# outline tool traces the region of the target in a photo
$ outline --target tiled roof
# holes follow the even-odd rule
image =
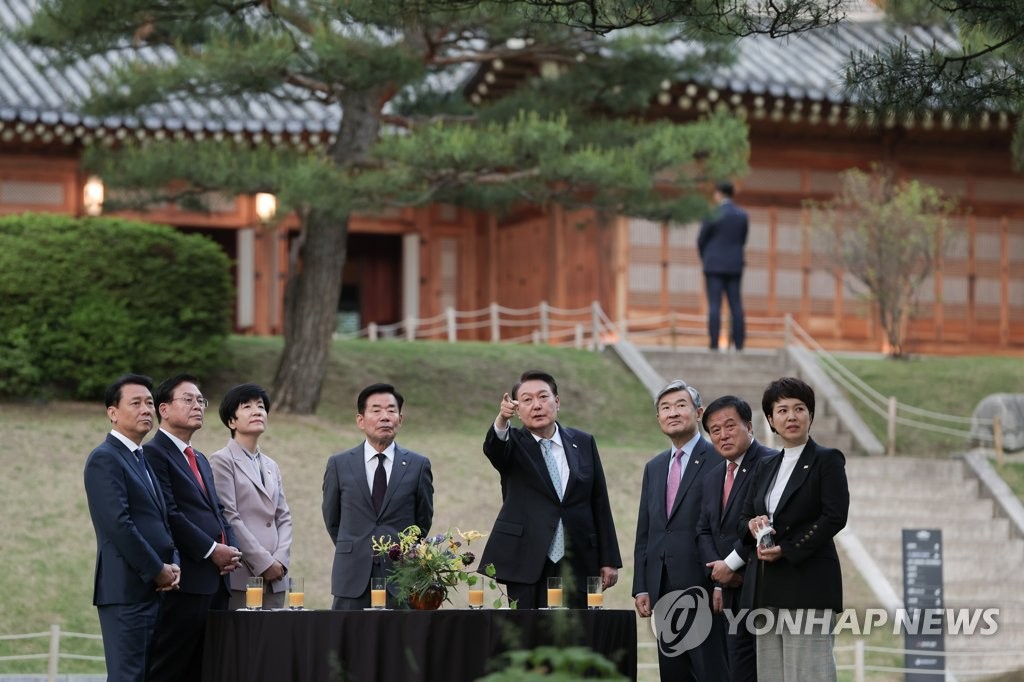
[[[312,100],[301,102],[299,92],[292,103],[268,96],[251,96],[243,99],[189,100],[150,106],[138,117],[91,117],[77,113],[79,103],[86,98],[97,75],[110,71],[120,58],[115,55],[98,57],[63,68],[46,67],[47,57],[43,51],[0,38],[0,123],[11,122],[49,127],[59,126],[75,138],[101,130],[132,129],[142,131],[162,131],[170,135],[265,135],[277,138],[328,135],[337,129],[341,114],[339,105],[326,105]],[[38,4],[38,0],[0,0],[0,27],[9,30],[27,23]],[[143,60],[165,61],[173,58],[170,49],[146,49],[135,52]]]
[[[702,84],[739,93],[763,94],[794,99],[835,102],[847,101],[840,90],[845,65],[852,53],[859,51],[871,52],[906,39],[911,48],[926,49],[935,44],[956,49],[956,39],[948,30],[940,27],[902,27],[894,25],[880,17],[866,19],[848,20],[833,26],[775,39],[760,35],[747,37],[739,41],[739,57],[735,64],[717,69],[710,77],[698,80]]]

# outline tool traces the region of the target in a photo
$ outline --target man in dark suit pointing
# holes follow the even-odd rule
[[[559,575],[566,579],[567,607],[586,608],[586,577],[601,576],[604,589],[615,585],[621,562],[604,473],[595,441],[590,434],[563,426],[556,421],[560,403],[554,378],[545,372],[531,370],[524,373],[510,394],[503,395],[498,414],[484,438],[483,453],[500,475],[503,503],[480,561],[481,568],[493,563],[498,581],[506,585],[509,599],[516,601],[519,609],[546,607],[546,578]],[[511,416],[518,415],[524,428],[511,429]]]
[[[729,394],[712,401],[705,410],[701,421],[721,459],[704,478],[701,512],[698,530],[698,543],[701,559],[710,570],[714,582],[713,609],[717,615],[728,609],[732,613],[739,611],[744,569],[751,559],[753,546],[744,544],[738,533],[740,513],[755,470],[761,461],[777,455],[777,451],[762,445],[754,439],[752,428],[752,410],[748,402]],[[728,682],[757,682],[755,641],[753,635],[741,622],[735,632],[726,635],[729,670]]]
[[[748,214],[732,203],[733,187],[731,183],[723,182],[717,185],[714,194],[717,206],[712,216],[702,223],[698,237],[698,249],[703,265],[708,306],[708,323],[709,343],[711,350],[718,350],[721,319],[721,304],[723,293],[727,296],[732,322],[732,341],[736,350],[742,350],[745,340],[745,322],[741,296],[741,280],[744,267],[744,249],[748,232]]]
[[[88,457],[84,471],[84,482],[88,505],[97,540],[97,551],[93,600],[98,609],[108,680],[112,682],[140,682],[146,678],[151,659],[151,647],[163,593],[178,588],[180,573],[163,497],[155,476],[142,457],[141,441],[152,427],[155,410],[151,393],[152,383],[147,376],[128,374],[115,381],[106,391],[106,410],[113,429]]]

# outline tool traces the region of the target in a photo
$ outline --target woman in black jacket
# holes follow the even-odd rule
[[[836,612],[842,610],[842,573],[833,538],[846,525],[849,506],[849,493],[843,452],[816,444],[809,436],[815,408],[814,390],[799,378],[785,377],[772,382],[765,391],[761,405],[772,430],[778,434],[784,446],[782,454],[765,462],[756,471],[741,513],[740,530],[745,542],[758,544],[756,559],[746,574],[753,577],[751,607],[770,611],[775,626],[756,637],[758,678],[760,682],[811,680],[826,682],[836,680],[832,630]]]

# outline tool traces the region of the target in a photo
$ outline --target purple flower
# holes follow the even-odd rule
[[[443,534],[439,534],[431,538],[431,542],[436,545],[436,544],[440,544],[445,541],[445,537]]]
[[[401,548],[399,544],[394,544],[389,548],[388,555],[389,559],[394,562],[398,561],[402,555]]]

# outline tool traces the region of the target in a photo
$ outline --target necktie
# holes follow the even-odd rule
[[[206,488],[198,468],[196,456],[193,448],[189,445],[183,450],[190,467],[199,486],[205,495],[206,491]]]
[[[736,462],[729,462],[727,465],[727,471],[724,482],[722,502],[722,508],[724,512],[726,506],[734,483],[735,473],[737,466]]]
[[[541,439],[540,442],[543,455],[548,472],[555,489],[556,493],[561,501],[563,495],[560,474],[553,451],[553,442],[549,439]],[[564,526],[560,517],[548,551],[548,557],[553,563],[557,563],[564,555]]]
[[[143,450],[140,448],[134,451],[136,471],[149,486],[152,491],[153,489],[152,481],[149,476],[143,461]]]
[[[683,451],[681,449],[674,451],[670,465],[666,493],[666,510],[668,515],[672,515],[671,514],[680,483],[681,456]]]
[[[379,459],[374,476],[371,494],[375,513],[379,513],[381,509],[385,495],[387,486],[387,480],[386,471],[384,466],[385,454],[379,453],[375,456]]]

